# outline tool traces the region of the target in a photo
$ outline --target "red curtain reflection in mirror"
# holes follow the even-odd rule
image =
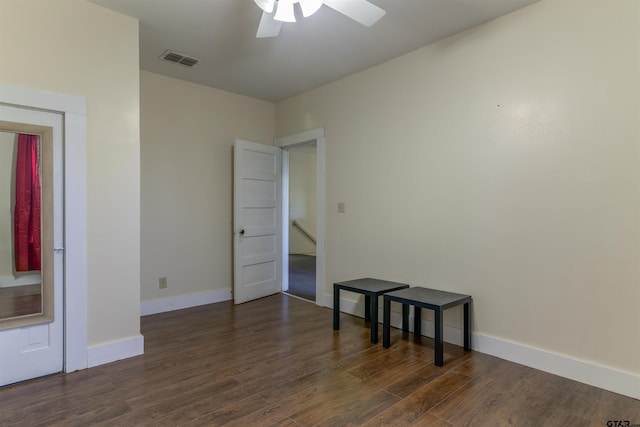
[[[14,224],[15,264],[17,272],[25,271],[40,270],[41,266],[41,189],[38,156],[38,135],[32,135],[18,134],[16,169],[16,176]]]

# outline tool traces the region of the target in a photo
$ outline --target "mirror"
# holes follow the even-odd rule
[[[52,133],[50,128],[6,122],[0,122],[0,329],[24,326],[53,320],[52,288],[53,284],[52,254],[47,254],[44,248],[52,248],[51,212],[52,208],[52,155],[50,142]]]

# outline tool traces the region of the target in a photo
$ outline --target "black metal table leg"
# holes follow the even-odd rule
[[[402,328],[403,332],[409,332],[409,304],[403,304],[402,307]]]
[[[339,327],[340,299],[339,294],[340,290],[339,287],[334,284],[334,296],[333,319],[333,330],[339,330],[340,326]]]
[[[464,351],[471,351],[471,342],[470,319],[470,303],[465,303],[463,307],[464,325]]]
[[[439,309],[434,310],[435,326],[434,340],[435,342],[435,366],[443,366],[443,310]]]
[[[422,335],[421,332],[421,308],[417,306],[414,306],[414,336],[419,337]]]
[[[383,297],[383,347],[387,349],[390,345],[390,300]]]
[[[365,295],[365,310],[364,317],[365,321],[367,321],[371,320],[371,319],[372,299],[370,295]]]
[[[370,315],[371,323],[370,321],[371,337],[371,343],[378,343],[378,297],[367,297],[371,299]]]

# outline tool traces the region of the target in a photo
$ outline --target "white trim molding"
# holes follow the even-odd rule
[[[478,333],[472,333],[471,344],[473,350],[556,375],[627,396],[640,400],[640,375],[607,367],[542,350],[533,347]],[[340,298],[340,311],[362,318],[364,314],[364,298],[360,297],[357,301],[352,299]],[[447,342],[459,346],[463,346],[463,333],[462,329],[444,324],[443,340]],[[422,335],[433,338],[434,334],[434,322],[422,320]],[[401,313],[391,311],[391,326],[401,328]],[[333,308],[333,295],[324,294],[324,307]],[[382,322],[383,317],[381,301],[379,305],[378,319]],[[409,318],[409,328],[413,331],[413,316]]]
[[[232,297],[230,289],[209,291],[178,296],[152,300],[142,301],[140,310],[142,316],[166,312],[203,305],[231,300]]]
[[[481,334],[472,333],[472,349],[477,351],[570,379],[634,398],[640,400],[640,375],[575,359],[562,355],[542,350],[529,346]]]
[[[128,358],[144,354],[144,337],[139,334],[134,337],[89,347],[88,356],[88,366],[89,368]]]
[[[324,139],[325,135],[324,131],[324,127],[314,129],[295,134],[277,138],[274,141],[274,145],[278,147],[285,147],[319,140]]]

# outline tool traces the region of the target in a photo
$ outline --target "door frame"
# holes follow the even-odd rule
[[[315,303],[319,306],[324,306],[324,279],[325,275],[324,266],[324,257],[325,237],[324,235],[325,223],[325,143],[324,128],[322,127],[300,133],[275,139],[274,145],[285,150],[293,146],[302,144],[316,142],[316,241],[316,296]],[[283,179],[283,193],[282,201],[283,205],[282,209],[283,221],[282,256],[283,254],[282,271],[283,289],[285,280],[288,280],[288,209],[288,189],[284,190],[284,186],[288,184],[288,179]],[[288,166],[284,165],[283,159],[283,174]],[[287,223],[285,227],[285,219]]]
[[[11,85],[0,84],[0,103],[13,107],[49,111],[62,114],[63,120],[64,206],[63,232],[64,250],[64,332],[63,337],[64,359],[63,368],[65,373],[88,368],[87,257],[87,210],[86,155],[86,104],[84,98]]]

